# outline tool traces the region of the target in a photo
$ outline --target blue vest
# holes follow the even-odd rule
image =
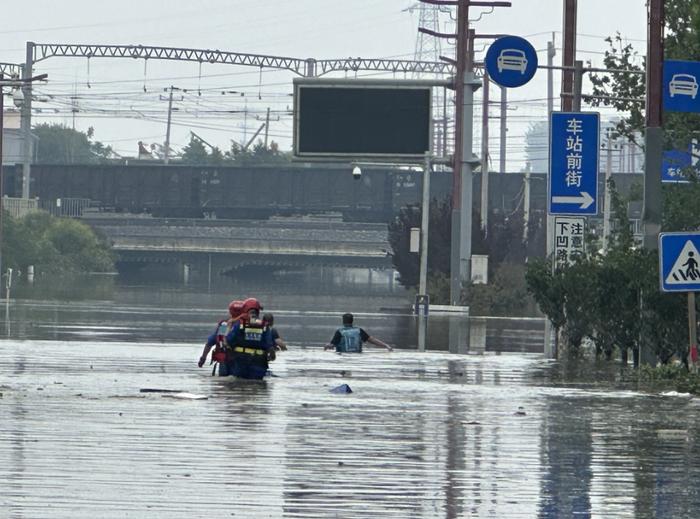
[[[362,352],[362,343],[360,331],[360,328],[352,326],[345,326],[342,328],[338,329],[341,336],[341,339],[339,343],[336,347],[336,352],[341,352],[358,353]]]
[[[258,363],[267,363],[267,352],[272,346],[269,328],[261,321],[253,321],[248,323],[237,323],[229,333],[226,339],[235,357],[243,356],[252,358]]]

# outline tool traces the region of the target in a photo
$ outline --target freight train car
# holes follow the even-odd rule
[[[151,214],[158,217],[223,218],[267,218],[274,216],[307,215],[335,212],[348,221],[389,222],[401,206],[420,202],[421,173],[402,169],[380,168],[364,168],[361,178],[355,179],[349,167],[341,165],[295,164],[223,167],[137,163],[133,164],[85,165],[33,165],[30,195],[44,201],[60,199],[86,199],[94,210]],[[8,171],[6,190],[9,196],[21,196],[21,166]],[[433,196],[444,196],[449,190],[449,175],[435,175],[431,188]]]

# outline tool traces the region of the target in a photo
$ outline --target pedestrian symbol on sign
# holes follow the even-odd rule
[[[698,270],[698,258],[700,254],[691,240],[688,240],[682,249],[670,272],[666,278],[665,283],[670,285],[675,284],[700,283],[700,270]]]

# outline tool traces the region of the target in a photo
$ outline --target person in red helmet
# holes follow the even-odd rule
[[[256,298],[247,298],[243,303],[242,309],[243,313],[239,320],[235,322],[225,339],[230,350],[230,355],[227,361],[228,374],[245,379],[262,379],[267,373],[269,362],[275,360],[275,347],[268,324],[260,318],[260,312],[263,308]]]
[[[229,318],[221,320],[217,323],[217,329],[208,337],[201,355],[198,362],[200,368],[204,365],[211,349],[214,348],[214,352],[212,355],[212,362],[219,362],[219,376],[228,376],[227,367],[227,355],[225,342],[225,338],[235,321],[240,317],[243,312],[243,302],[235,300],[230,302],[228,306]]]

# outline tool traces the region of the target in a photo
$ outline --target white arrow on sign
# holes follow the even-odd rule
[[[581,192],[579,196],[554,196],[551,201],[556,204],[580,204],[580,209],[585,209],[589,207],[595,200],[591,195],[586,192]]]

